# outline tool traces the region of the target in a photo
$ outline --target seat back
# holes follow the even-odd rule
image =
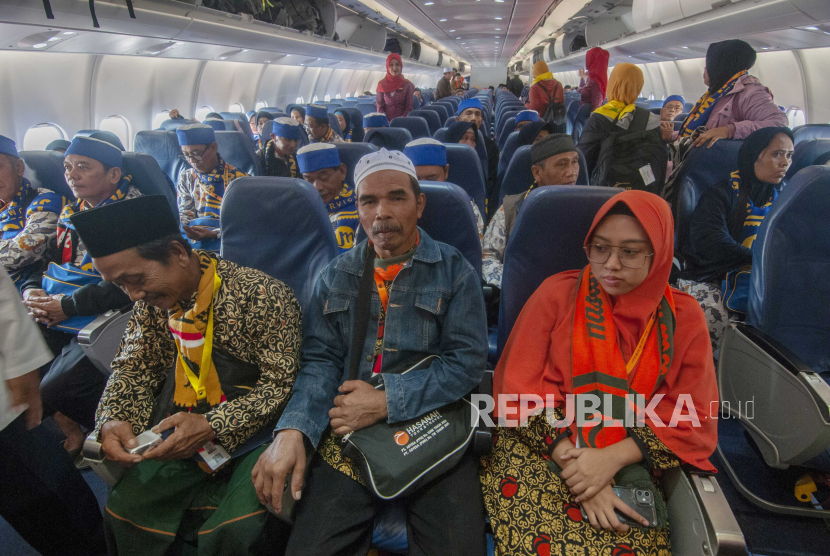
[[[341,106],[343,107],[354,108],[358,103],[358,101],[354,100],[344,100]]]
[[[265,111],[270,113],[273,115],[276,113],[283,113],[282,109],[278,107],[264,107],[259,110],[261,111]]]
[[[363,116],[371,113],[376,112],[376,108],[374,104],[363,102],[359,102],[355,107],[360,111]]]
[[[789,182],[762,222],[753,246],[753,258],[748,305],[747,321],[783,344],[817,372],[830,371],[830,349],[827,341],[830,336],[830,289],[818,285],[826,282],[826,274],[830,266],[830,236],[825,231],[830,202],[830,167],[816,166],[803,169]]]
[[[391,127],[387,128],[377,128],[373,129],[365,136],[364,141],[380,148],[382,147],[391,150],[403,151],[404,147],[412,140],[412,136],[408,130],[400,127]]]
[[[678,115],[674,118],[675,123],[676,122],[678,121],[681,122],[681,123],[685,121],[689,114],[687,113],[682,113]]]
[[[174,184],[176,184],[181,170],[190,167],[188,163],[182,156],[176,133],[172,131],[154,130],[152,131],[139,131],[136,135],[134,141],[134,151],[148,154],[154,158],[161,168],[168,176]]]
[[[455,116],[451,116],[447,118],[447,119],[444,123],[443,127],[448,127],[453,123],[457,121],[457,117]]]
[[[114,145],[119,148],[122,152],[126,150],[121,141],[115,134],[109,131],[99,130],[80,130],[74,136],[82,136],[96,139],[107,142]]]
[[[803,140],[796,144],[791,165],[787,172],[786,179],[790,179],[801,170],[814,164],[822,164],[827,154],[830,153],[830,138],[815,138]]]
[[[246,137],[240,131],[219,131],[215,133],[216,141],[218,145],[219,153],[224,160],[240,170],[250,175],[257,176],[262,174],[261,162],[256,153],[255,144]]]
[[[528,189],[533,182],[531,158],[531,146],[523,146],[515,151],[505,173],[500,190],[499,205],[502,203],[504,196],[522,193]],[[577,177],[577,185],[589,185],[589,178],[586,161],[581,151],[577,150],[579,158],[579,173]]]
[[[604,203],[620,191],[615,188],[575,186],[541,187],[527,197],[518,216],[505,249],[498,330],[498,356],[502,351],[514,324],[525,303],[546,278],[558,273],[583,268],[588,262],[582,247],[595,215]]]
[[[503,148],[500,148],[501,153],[498,166],[498,173],[499,177],[503,178],[509,164],[518,147],[519,131],[513,131],[505,140]]]
[[[159,130],[171,130],[175,131],[177,128],[195,123],[191,120],[183,119],[169,119],[162,122],[160,126]]]
[[[485,214],[486,185],[483,171],[480,160],[477,155],[468,145],[454,144],[446,144],[447,158],[449,169],[447,181],[461,187],[476,204],[481,214]]]
[[[422,109],[418,110],[414,110],[409,113],[408,117],[420,117],[426,120],[431,136],[435,134],[441,127],[441,121],[437,113],[430,110]]]
[[[830,124],[804,124],[793,129],[794,141],[796,145],[802,141],[817,138],[830,138]]]
[[[339,121],[336,116],[333,112],[330,112],[326,115],[328,116],[329,124],[333,131],[342,138],[343,136],[343,131],[340,125]]]
[[[178,217],[178,208],[176,200],[175,186],[153,157],[143,152],[124,152],[122,159],[122,175],[128,175],[132,177],[131,184],[137,188],[143,195],[165,195],[174,213]]]
[[[447,110],[445,106],[437,104],[432,104],[422,108],[422,111],[431,111],[437,114],[439,122],[445,122],[450,115]]]
[[[349,114],[352,130],[352,142],[360,142],[364,141],[364,131],[362,123],[363,121],[363,114],[357,108],[345,106],[339,109]]]
[[[583,129],[591,114],[592,109],[590,104],[583,104],[579,109],[576,115],[573,126],[572,136],[575,143],[578,143],[580,137]]]
[[[568,105],[566,114],[567,120],[567,133],[572,133],[573,129],[573,125],[575,120],[581,104],[581,100],[572,100]]]
[[[521,109],[513,109],[511,110],[507,110],[502,113],[500,118],[498,122],[496,122],[496,137],[500,137],[504,129],[507,122],[510,118],[514,118],[514,128],[515,126],[515,116],[521,112]]]
[[[488,172],[488,158],[482,132],[477,129],[476,134],[477,137],[475,149],[480,161],[485,180],[489,179]],[[440,128],[433,138],[445,144],[450,145],[447,141],[447,128]]]
[[[226,123],[226,130],[239,131],[252,141],[254,141],[254,135],[251,129],[249,120],[243,113],[235,112],[221,112],[220,114],[224,119]],[[270,112],[268,109],[262,109],[264,110]]]
[[[57,193],[70,201],[76,199],[65,180],[64,165],[64,155],[54,151],[19,151],[19,156],[25,163],[24,177],[28,179],[35,189],[43,188]]]
[[[649,103],[649,108],[653,110],[653,109],[657,109],[659,114],[659,110],[663,108],[664,102],[663,100],[650,100]]]
[[[380,150],[375,145],[367,143],[350,143],[343,142],[335,144],[339,155],[340,161],[347,166],[347,174],[346,181],[352,190],[355,186],[354,179],[354,173],[357,162],[365,155]]]
[[[224,197],[221,215],[222,257],[241,265],[261,270],[291,287],[302,309],[306,310],[316,280],[327,264],[337,256],[338,249],[326,210],[316,189],[309,183],[299,179],[267,177],[244,177],[236,180]]]
[[[737,169],[738,154],[742,141],[721,140],[716,142],[711,148],[694,148],[688,153],[676,179],[675,184],[677,195],[673,209],[675,220],[675,252],[684,254],[688,244],[690,220],[700,198],[705,191],[712,186],[728,179],[731,173]]]
[[[497,135],[497,145],[501,151],[503,148],[508,138],[516,129],[516,125],[515,116],[514,116],[507,119],[504,125],[501,130]]]
[[[408,130],[412,138],[415,139],[430,137],[429,128],[427,122],[423,118],[417,117],[396,117],[390,123],[390,127],[395,128],[402,128]]]

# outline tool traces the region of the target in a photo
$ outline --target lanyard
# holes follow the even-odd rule
[[[643,334],[630,360],[626,365],[626,372],[629,376],[636,366],[644,350],[646,342],[649,336],[656,318],[656,313],[654,313],[649,321]]]
[[[199,371],[199,376],[197,377],[183,359],[179,344],[177,343],[179,358],[188,379],[196,394],[197,400],[202,400],[206,398],[206,389],[204,385],[207,379],[210,370],[213,340],[213,308],[215,299],[221,284],[221,279],[218,274],[215,262],[213,262],[214,272],[214,290],[213,297],[208,309],[209,313],[203,348],[202,359]]]
[[[387,309],[388,301],[388,292],[383,279],[376,274],[378,273],[374,273],[374,280],[377,286],[378,292],[384,311],[388,310]]]

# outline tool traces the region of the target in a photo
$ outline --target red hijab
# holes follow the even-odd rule
[[[717,443],[718,394],[708,328],[702,311],[695,298],[672,289],[676,312],[672,363],[654,395],[664,394],[654,411],[666,426],[656,427],[648,416],[645,420],[660,440],[683,461],[701,469],[715,470],[708,460]],[[494,394],[534,394],[544,397],[553,393],[556,407],[564,407],[565,395],[573,393],[572,362],[573,328],[575,301],[581,269],[561,273],[548,278],[529,299],[515,324],[494,374]],[[623,191],[606,202],[597,214],[586,238],[586,244],[608,211],[618,203],[624,203],[644,228],[654,248],[654,254],[648,274],[644,281],[629,293],[612,299],[613,305],[611,316],[618,332],[617,341],[624,360],[630,359],[645,328],[665,292],[673,259],[673,221],[669,205],[658,196],[640,191]],[[688,421],[679,421],[675,427],[667,427],[680,394],[689,394],[700,423],[698,428]],[[690,414],[687,404],[680,415]],[[507,407],[518,407],[518,403],[507,403]],[[571,432],[576,435],[576,426],[572,423]],[[514,420],[518,413],[505,416]],[[634,368],[630,380],[637,376]]]
[[[586,64],[589,74],[589,78],[597,83],[604,99],[606,95],[608,76],[609,52],[599,47],[594,47],[589,50],[586,55]]]
[[[392,60],[397,60],[401,65],[401,71],[402,69],[402,60],[399,54],[393,53],[387,57],[386,64],[387,75],[379,81],[377,89],[378,92],[387,93],[391,93],[396,91],[403,87],[406,81],[402,72],[396,76],[392,76],[389,69]]]

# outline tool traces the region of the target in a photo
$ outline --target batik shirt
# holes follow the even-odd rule
[[[211,409],[205,415],[220,444],[230,452],[273,421],[288,398],[299,367],[302,334],[301,325],[301,309],[291,289],[283,283],[261,272],[214,257],[217,271],[222,281],[214,302],[213,357],[220,349],[234,358],[257,367],[261,375],[250,392]],[[96,413],[96,436],[106,422],[116,420],[130,423],[136,435],[149,428],[155,394],[160,390],[177,357],[177,348],[169,327],[168,312],[138,301],[112,366],[112,372]],[[181,303],[186,312],[196,303],[196,292],[189,300]],[[213,256],[197,249],[196,253],[200,258]]]
[[[191,168],[183,170],[180,174],[177,186],[177,200],[181,225],[187,225],[196,218],[219,218],[222,200],[229,183],[237,178],[248,175],[227,163],[219,156],[219,162],[216,169],[209,174],[202,174]]]
[[[343,139],[330,128],[327,133],[321,140],[315,140],[311,139],[311,135],[309,132],[309,138],[311,143],[338,143],[343,142]]]
[[[354,239],[360,225],[358,213],[356,205],[356,193],[344,182],[340,194],[333,200],[327,204],[327,208],[340,253],[344,253],[354,246]]]
[[[493,218],[484,234],[482,241],[482,275],[484,282],[501,288],[503,268],[504,253],[507,240],[505,211],[502,205]]]
[[[25,177],[21,188],[10,203],[0,207],[0,263],[10,274],[41,260],[48,249],[54,248],[56,241],[56,227],[59,215],[66,201],[61,195],[46,189],[35,189]]]

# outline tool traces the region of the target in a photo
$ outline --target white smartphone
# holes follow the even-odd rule
[[[136,454],[141,455],[148,450],[159,445],[163,441],[162,437],[150,430],[147,430],[136,437],[138,444],[136,447],[129,450],[129,454]]]

